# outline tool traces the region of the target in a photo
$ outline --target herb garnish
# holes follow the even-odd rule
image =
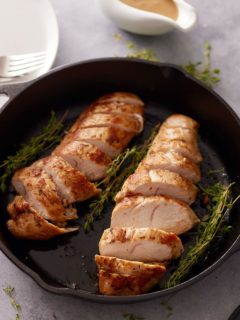
[[[20,320],[20,315],[21,307],[17,302],[14,297],[14,295],[15,289],[13,287],[9,286],[8,286],[3,289],[3,290],[9,298],[10,300],[10,302],[12,306],[16,312],[16,320]]]
[[[34,160],[35,160],[39,153],[47,150],[60,141],[62,137],[63,121],[64,117],[60,120],[58,120],[54,112],[52,110],[50,119],[47,125],[43,128],[41,133],[38,136],[32,137],[28,144],[23,145],[20,150],[17,151],[15,155],[9,156],[0,164],[0,169],[3,173],[0,177],[0,191],[5,192],[7,188],[6,182],[16,170],[21,168],[25,166]]]
[[[142,316],[136,315],[132,313],[126,313],[122,315],[124,316],[123,317],[127,320],[144,320],[144,318]]]
[[[220,72],[220,69],[212,69],[211,66],[211,56],[212,46],[207,42],[205,42],[204,47],[204,58],[203,62],[198,62],[194,63],[190,61],[189,62],[188,64],[182,66],[184,70],[190,74],[197,79],[203,82],[208,86],[211,87],[221,81],[219,76]]]
[[[117,34],[119,33],[115,34],[114,33],[114,38],[118,41],[123,41],[126,45],[129,51],[129,52],[127,55],[128,58],[137,58],[155,62],[159,62],[160,61],[156,54],[152,49],[140,48],[134,43],[133,42],[129,42],[125,40],[122,34]]]
[[[132,147],[131,149],[127,149],[116,158],[113,161],[107,171],[107,176],[96,186],[102,188],[102,192],[100,193],[99,198],[95,200],[90,204],[89,209],[90,212],[87,215],[85,219],[84,230],[88,232],[97,218],[100,217],[107,203],[114,200],[115,195],[121,188],[124,182],[130,174],[132,174],[136,169],[141,160],[143,159],[147,152],[159,129],[159,124],[153,129],[152,133],[148,139],[146,139],[142,145]]]
[[[206,84],[207,86],[212,87],[220,81],[220,69],[211,69],[211,57],[212,47],[207,40],[204,44],[204,58],[202,62],[200,61],[194,63],[190,61],[186,64],[181,66],[186,72],[192,75],[192,76]],[[121,34],[115,34],[114,36],[116,40],[120,41],[124,41],[129,51],[129,53],[125,56],[132,58],[138,58],[143,59],[149,61],[160,62],[158,56],[152,49],[140,48],[132,42],[127,42]]]
[[[158,58],[153,50],[144,48],[142,49],[137,48],[133,43],[128,43],[128,48],[132,51],[126,56],[130,58],[135,58],[142,59],[155,62],[160,62],[159,58]]]
[[[167,302],[169,301],[162,301],[161,304],[162,307],[164,307],[166,315],[166,317],[165,315],[166,319],[169,319],[173,314],[173,307]]]
[[[200,223],[196,239],[194,246],[190,248],[186,255],[180,259],[179,265],[175,272],[172,274],[166,284],[166,287],[169,288],[177,285],[181,283],[187,276],[191,270],[198,262],[203,256],[222,225],[224,219],[228,213],[230,208],[232,208],[235,203],[240,197],[239,196],[233,200],[231,197],[231,189],[234,183],[232,183],[227,186],[225,186],[219,182],[206,188],[201,188],[204,194],[208,196],[210,200],[209,208],[209,215],[207,220]]]

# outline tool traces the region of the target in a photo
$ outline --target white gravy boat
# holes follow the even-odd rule
[[[182,31],[187,31],[191,29],[197,20],[197,14],[195,8],[190,5],[183,0],[174,0],[175,3],[178,9],[178,17],[176,21],[163,15],[156,13],[149,12],[144,10],[137,9],[131,6],[127,5],[119,0],[99,0],[104,14],[120,27],[122,29],[134,33],[144,35],[160,35],[168,32],[174,29],[178,29]]]

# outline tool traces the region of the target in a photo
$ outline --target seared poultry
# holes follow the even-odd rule
[[[7,221],[7,227],[10,232],[17,238],[39,240],[47,240],[52,238],[56,236],[77,231],[80,228],[65,228],[59,227],[49,222],[40,215],[29,205],[29,203],[24,200],[22,196],[16,196],[13,202],[8,205],[8,211],[11,217],[11,219]]]
[[[96,181],[101,179],[106,176],[106,172],[108,167],[112,160],[110,157],[109,157],[102,151],[95,146],[89,143],[78,141],[73,141],[67,144],[61,144],[54,150],[53,155],[57,155],[61,157],[67,161],[71,166],[79,170],[85,175],[88,180],[92,181]]]
[[[158,283],[163,276],[166,270],[165,266],[162,264],[158,264],[144,263],[137,261],[131,261],[120,259],[113,257],[95,255],[95,260],[99,270],[99,290],[104,294],[121,296],[122,295],[135,295],[145,293],[149,291],[152,287]]]
[[[99,243],[99,251],[101,256],[96,256],[95,260],[99,270],[99,291],[106,295],[132,295],[147,292],[160,280],[165,271],[155,274],[147,274],[145,278],[142,271],[152,270],[149,264],[169,261],[177,258],[183,253],[183,247],[180,239],[177,235],[181,234],[191,229],[200,220],[189,206],[195,201],[198,189],[194,184],[200,181],[200,171],[198,165],[202,158],[197,142],[198,132],[198,122],[184,115],[171,115],[162,125],[147,154],[134,173],[127,178],[121,190],[115,197],[117,203],[113,211],[111,221],[111,228],[104,231]],[[135,273],[136,269],[141,271]],[[145,264],[139,266],[141,262]]]
[[[158,169],[171,171],[179,174],[183,177],[186,178],[194,183],[200,182],[200,171],[198,165],[189,159],[176,152],[172,151],[164,152],[163,151],[155,152],[150,150],[147,155],[144,159],[140,164],[136,172],[141,171],[143,167],[147,168],[148,170],[153,169]]]
[[[97,100],[84,111],[75,122],[58,147],[53,151],[52,155],[37,161],[30,166],[17,171],[12,178],[12,184],[17,192],[22,198],[15,198],[13,203],[9,205],[8,210],[12,218],[7,224],[12,234],[18,237],[32,239],[48,239],[56,235],[74,231],[77,228],[59,228],[66,226],[67,221],[77,219],[76,210],[71,207],[74,202],[83,201],[99,194],[100,190],[91,182],[101,179],[106,175],[107,169],[113,158],[123,150],[133,137],[143,130],[143,110],[144,104],[140,98],[133,94],[122,92],[118,92],[101,97]],[[21,214],[13,214],[13,207]]]
[[[98,195],[100,190],[97,189],[95,185],[88,181],[86,177],[78,170],[74,168],[67,162],[63,158],[55,156],[50,156],[35,162],[35,166],[42,168],[52,179],[56,187],[57,192],[65,206],[66,205],[79,201],[83,201],[92,197]]]
[[[104,231],[99,243],[99,249],[100,255],[120,258],[121,259],[144,262],[165,262],[163,261],[174,259],[179,257],[183,251],[183,247],[180,239],[173,233],[168,233],[159,229],[145,228],[135,228],[111,228]]]
[[[183,177],[177,173],[166,170],[157,170],[151,169],[147,172],[147,168],[143,167],[141,171],[138,171],[130,176],[125,182],[123,186],[121,191],[117,194],[115,199],[117,203],[125,197],[133,196],[138,195],[148,196],[163,195],[178,199],[183,201],[191,205],[195,200],[197,195],[197,189],[195,185],[190,181]]]
[[[141,228],[145,227],[152,228],[157,228],[169,232],[173,232],[178,235],[187,231],[200,221],[199,220],[191,208],[184,202],[164,196],[151,196],[147,197],[139,196],[133,196],[124,198],[116,205],[112,213],[111,223],[111,227],[130,227]]]

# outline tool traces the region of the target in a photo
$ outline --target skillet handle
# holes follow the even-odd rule
[[[12,99],[19,93],[28,86],[30,82],[26,82],[22,83],[9,85],[1,85],[0,83],[0,113],[3,111],[8,101]]]

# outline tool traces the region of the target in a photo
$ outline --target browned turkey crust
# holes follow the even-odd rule
[[[163,275],[162,271],[157,272],[150,274],[134,275],[111,273],[102,269],[98,272],[99,280],[99,290],[103,295],[116,296],[126,296],[137,295],[149,292],[154,286],[158,284]]]
[[[47,172],[47,173],[52,179],[55,184],[59,196],[63,199],[64,205],[68,205],[74,202],[83,201],[99,194],[100,190],[98,190],[94,184],[88,181],[86,177],[78,170],[74,168],[67,162],[63,158],[56,156],[48,156],[50,157],[43,158],[35,162],[35,166],[38,166]]]
[[[65,160],[73,167],[79,170],[85,175],[88,180],[92,181],[96,181],[101,179],[105,177],[107,173],[107,169],[112,160],[112,159],[105,154],[105,153],[95,146],[86,142],[76,141],[74,140],[66,144],[61,144],[57,147],[53,153],[53,155],[61,156]]]
[[[128,131],[128,132],[139,133],[143,130],[143,117],[139,115],[131,115],[129,116],[125,114],[120,114],[116,115],[114,114],[110,114],[92,113],[94,114],[89,114],[89,116],[82,120],[79,126],[79,128],[90,128],[97,127],[95,128],[106,127],[112,127],[117,128]]]
[[[183,251],[183,247],[180,239],[173,233],[168,233],[158,229],[148,228],[109,228],[104,231],[99,243],[99,249],[100,255],[115,257],[128,260],[146,262],[162,262],[168,260],[174,259],[179,257]]]
[[[149,150],[151,152],[157,153],[158,151],[167,152],[170,150],[177,153],[181,154],[184,157],[188,158],[194,162],[198,164],[202,161],[202,156],[199,149],[198,145],[195,143],[190,144],[184,141],[180,140],[162,140],[158,142],[156,141],[155,140]]]
[[[145,263],[137,261],[132,261],[121,259],[114,257],[95,255],[95,261],[99,270],[101,270],[102,269],[111,273],[125,274],[139,276],[144,275],[142,274],[148,275],[161,274],[161,275],[165,272],[166,268],[163,263]]]
[[[166,170],[142,170],[139,172],[137,172],[128,177],[128,178],[123,185],[121,191],[117,193],[115,199],[117,203],[125,197],[135,196],[139,195],[146,196],[151,196],[162,195],[174,198],[185,202],[191,204],[195,201],[197,194],[198,189],[194,184],[187,179],[174,172]]]
[[[129,143],[135,134],[124,130],[112,127],[101,127],[99,128],[91,128],[81,129],[81,128],[74,132],[73,140],[82,141],[92,144],[95,146],[111,158],[116,157]]]
[[[139,107],[138,111],[139,113],[143,113],[144,102],[136,95],[132,93],[126,92],[113,92],[115,93],[110,93],[102,96],[98,99],[97,100],[98,103],[119,103],[130,104],[136,107],[137,106]]]
[[[40,216],[21,196],[17,196],[14,200],[8,207],[8,211],[11,217],[11,219],[7,221],[7,227],[10,232],[17,238],[25,239],[38,240],[48,240],[56,236],[77,231],[80,228],[61,228],[49,222]]]
[[[170,150],[170,151],[166,152],[160,151],[159,152],[149,151],[147,155],[140,164],[135,172],[138,172],[143,169],[147,169],[147,171],[154,169],[158,169],[171,171],[177,173],[186,178],[194,183],[200,182],[201,175],[199,167],[196,163],[185,157],[180,154]]]
[[[63,222],[69,219],[65,214],[65,209],[63,205],[62,200],[59,196],[55,185],[53,181],[47,173],[43,169],[39,168],[33,164],[32,166],[21,169],[16,172],[15,173],[12,179],[12,183],[18,194],[22,195],[25,200],[44,218],[51,221],[56,222]]]
[[[174,114],[170,116],[164,121],[164,125],[165,127],[178,128],[185,128],[193,130],[198,130],[199,126],[198,122],[191,118],[185,115],[181,114]]]

